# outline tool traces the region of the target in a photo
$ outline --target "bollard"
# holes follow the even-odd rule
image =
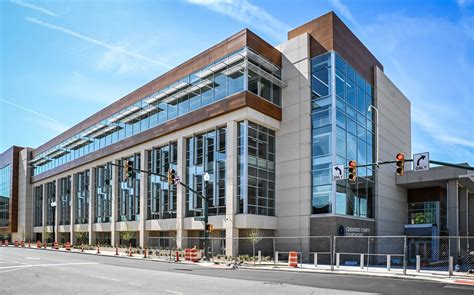
[[[275,251],[274,257],[274,261],[277,266],[278,263],[278,251]]]
[[[316,253],[314,253],[314,266],[317,267],[318,265],[318,254]]]
[[[28,243],[28,248],[31,248],[31,245],[29,240]]]
[[[387,257],[387,271],[390,271],[391,269],[391,255],[388,254]]]
[[[340,253],[336,253],[336,267],[339,268],[340,262]]]
[[[45,242],[44,240],[43,246],[46,250],[47,247],[46,240]]]
[[[416,255],[416,272],[420,272],[420,255]]]
[[[453,256],[450,256],[449,259],[449,266],[448,268],[449,272],[449,276],[452,276],[453,274],[453,269],[454,261]]]
[[[82,242],[81,247],[81,252],[84,252],[84,246]]]
[[[118,256],[119,255],[118,250],[118,246],[116,243],[116,248],[115,246],[116,249],[116,251],[115,255]]]
[[[179,251],[176,251],[176,262],[179,262]]]
[[[133,256],[132,251],[131,244],[130,242],[129,249],[129,257],[132,257]]]
[[[147,249],[148,248],[144,247],[144,257],[142,258],[147,258]],[[171,259],[170,258],[170,260],[171,260]]]
[[[364,267],[364,254],[360,254],[360,268],[363,269]]]
[[[258,263],[261,264],[261,250],[258,250]]]
[[[100,254],[100,248],[98,243],[97,246],[97,254]]]

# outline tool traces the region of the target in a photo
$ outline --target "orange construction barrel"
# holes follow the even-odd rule
[[[298,261],[297,252],[295,251],[290,251],[289,254],[288,262],[288,266],[293,267],[297,267],[298,265]]]

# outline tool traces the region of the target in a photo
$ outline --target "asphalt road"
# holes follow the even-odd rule
[[[241,269],[235,270],[213,267],[207,267],[185,264],[179,264],[100,256],[11,247],[0,247],[0,294],[114,294],[118,293],[129,294],[165,294],[169,295],[190,294],[354,294],[474,294],[474,288],[468,286],[448,285],[434,282],[357,276],[336,274],[315,274]]]

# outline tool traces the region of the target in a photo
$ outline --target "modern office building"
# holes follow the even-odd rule
[[[1,185],[0,230],[12,234],[13,238],[44,239],[46,233],[52,233],[57,241],[75,241],[85,233],[90,243],[119,244],[122,231],[135,231],[134,243],[143,246],[160,237],[175,237],[178,247],[184,247],[189,238],[203,236],[204,222],[195,219],[203,214],[203,203],[195,194],[178,185],[169,186],[165,179],[142,172],[126,180],[123,165],[127,159],[138,169],[163,175],[172,167],[183,182],[209,196],[209,222],[214,225],[213,237],[221,237],[226,255],[237,255],[241,246],[236,238],[248,236],[249,230],[260,229],[266,236],[285,237],[304,236],[298,241],[303,251],[310,252],[313,245],[310,236],[357,235],[402,235],[436,225],[436,235],[470,235],[469,226],[473,221],[473,179],[465,169],[439,167],[420,174],[408,171],[404,176],[396,176],[394,165],[359,167],[356,183],[332,179],[332,166],[354,160],[363,165],[379,160],[392,160],[399,151],[411,156],[411,133],[410,102],[384,73],[382,64],[334,13],[330,12],[287,33],[288,41],[274,47],[248,29],[244,29],[120,99],[56,137],[34,149],[13,147],[0,156]],[[288,239],[279,246],[292,248],[294,241]],[[204,185],[203,176],[206,172],[211,176],[208,185]]]

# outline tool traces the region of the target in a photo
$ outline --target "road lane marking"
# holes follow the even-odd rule
[[[33,260],[38,260],[41,258],[37,257],[25,257],[26,259]]]
[[[175,294],[180,295],[184,294],[183,293],[170,290],[164,290],[164,291]]]
[[[120,280],[112,278],[109,278],[101,276],[94,275],[90,275],[88,276],[104,280],[108,280],[113,281],[120,282]]]
[[[25,263],[21,262],[8,259],[2,258],[0,258],[0,260],[6,261],[7,262],[20,264],[27,265],[27,263]]]
[[[129,284],[136,286],[142,286],[140,284],[132,282],[129,282]]]

